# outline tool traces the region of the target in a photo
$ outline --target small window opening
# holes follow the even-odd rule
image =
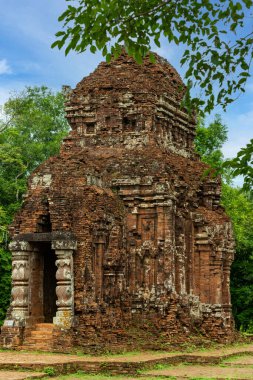
[[[50,216],[48,215],[45,215],[41,216],[37,224],[37,232],[51,232],[52,230],[52,228],[50,220]]]
[[[106,116],[105,119],[105,128],[111,130],[113,125],[113,120],[111,116]]]
[[[89,134],[93,134],[95,131],[95,122],[89,122],[91,123],[87,123],[86,126],[86,133]]]
[[[131,119],[127,117],[123,117],[123,123],[122,121],[123,126],[123,130],[126,131],[134,131],[136,128],[136,121],[135,119]]]

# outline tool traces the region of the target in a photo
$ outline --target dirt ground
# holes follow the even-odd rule
[[[142,380],[178,379],[205,380],[209,379],[244,380],[253,379],[253,344],[236,346],[229,346],[214,350],[196,351],[188,353],[184,352],[176,352],[172,353],[164,352],[134,352],[117,355],[108,355],[98,356],[58,354],[33,352],[3,351],[0,352],[0,380],[23,380],[35,378],[62,380],[133,380],[141,379]],[[96,372],[101,371],[101,367],[109,373],[85,374],[81,369],[87,370],[87,368],[96,368]],[[64,373],[76,372],[79,367],[79,373],[66,375],[55,375],[64,368],[68,368],[68,372]],[[111,374],[115,368],[119,371],[117,375],[112,376]],[[54,377],[45,377],[49,374],[48,369]],[[130,372],[135,367],[136,372]],[[103,367],[105,364],[109,367]],[[31,372],[26,370],[29,368]]]
[[[34,379],[40,379],[43,377],[45,377],[45,373],[36,372],[32,372],[14,371],[5,371],[1,370],[0,373],[0,380],[15,380]]]
[[[230,365],[233,366],[252,366],[253,369],[253,356],[245,355],[244,355],[237,357],[233,357],[223,361],[223,365],[224,364],[228,366]]]
[[[50,354],[41,352],[36,353],[30,352],[24,352],[2,351],[0,354],[0,365],[9,363],[12,364],[25,364],[30,363],[37,364],[35,363],[48,365],[53,364],[59,364],[77,362],[92,362],[96,363],[103,362],[120,362],[124,361],[131,362],[145,362],[149,360],[162,359],[168,357],[173,357],[178,355],[178,353],[168,353],[146,352],[137,352],[129,353],[118,355],[109,355],[97,356],[81,355],[55,354]]]
[[[178,378],[183,379],[191,379],[195,378],[200,379],[227,379],[225,380],[232,379],[253,379],[253,368],[248,368],[227,367],[211,366],[189,365],[185,365],[181,366],[177,366],[166,369],[150,371],[146,372],[145,375],[154,376],[164,376],[169,377],[169,376]]]
[[[115,355],[114,354],[97,356],[85,355],[79,355],[61,354],[38,352],[29,352],[5,350],[0,352],[0,365],[9,363],[14,365],[24,363],[43,364],[47,365],[54,364],[58,364],[76,362],[92,362],[96,363],[103,362],[113,363],[127,362],[134,363],[145,362],[151,360],[158,360],[166,358],[186,357],[193,358],[215,358],[220,356],[235,355],[239,355],[245,353],[253,353],[253,344],[246,344],[238,346],[229,346],[211,350],[204,350],[188,352],[159,352],[155,351],[126,353]]]

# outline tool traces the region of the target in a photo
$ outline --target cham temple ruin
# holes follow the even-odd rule
[[[109,63],[102,62],[95,71],[80,82],[74,90],[69,89],[66,105],[66,116],[72,129],[62,143],[60,155],[49,159],[38,167],[29,178],[29,187],[22,206],[11,227],[12,277],[12,301],[0,334],[3,347],[57,350],[69,350],[74,347],[82,347],[85,351],[99,348],[148,347],[164,343],[182,342],[194,334],[224,342],[230,341],[234,335],[229,288],[231,263],[233,259],[234,243],[230,221],[220,204],[220,180],[203,174],[207,168],[194,151],[196,119],[180,107],[185,87],[178,73],[166,60],[156,55],[156,63],[151,63],[148,56],[140,66],[123,52],[120,57]]]

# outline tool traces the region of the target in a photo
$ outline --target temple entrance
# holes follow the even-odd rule
[[[53,330],[55,325],[67,330],[72,327],[74,314],[74,287],[73,264],[73,253],[77,247],[77,243],[72,234],[57,232],[26,233],[22,235],[23,240],[14,240],[10,245],[12,252],[12,307],[11,314],[6,320],[6,324],[13,326],[14,322],[20,329],[26,326],[29,330],[25,339],[27,345],[36,347],[39,340],[44,341],[44,335],[53,335]],[[18,334],[22,334],[19,338],[23,342],[23,330],[18,330]]]
[[[57,308],[56,303],[57,298],[56,295],[56,272],[57,268],[55,264],[56,260],[56,256],[55,252],[51,247],[51,242],[47,241],[48,242],[39,242],[34,245],[36,249],[31,255],[31,266],[30,291],[30,303],[29,307],[30,311],[30,320],[32,324],[44,322],[45,323],[53,323],[53,319],[56,315]]]
[[[43,305],[44,323],[52,323],[57,311],[56,302],[57,297],[56,296],[56,267],[55,263],[56,259],[56,256],[54,252],[51,248],[51,243],[44,243],[43,252],[44,259],[43,282]]]

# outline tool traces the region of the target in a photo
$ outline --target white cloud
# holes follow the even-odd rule
[[[9,89],[1,88],[0,89],[0,107],[6,102],[10,95],[10,91]]]
[[[0,59],[0,75],[6,74],[10,74],[12,71],[6,59],[2,59],[1,61]]]

